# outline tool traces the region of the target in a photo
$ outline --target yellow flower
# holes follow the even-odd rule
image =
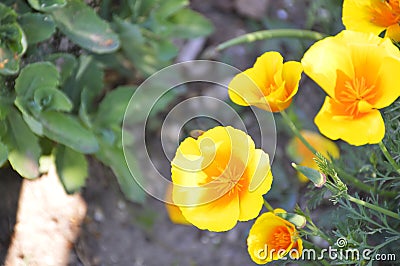
[[[289,257],[294,259],[301,257],[302,251],[303,249],[302,242],[294,225],[282,218],[276,215],[278,213],[286,213],[286,211],[282,209],[275,209],[274,212],[263,213],[261,216],[259,216],[250,230],[249,235],[247,240],[248,252],[252,260],[258,264],[265,264],[274,260],[278,260],[284,257],[289,253]]]
[[[378,35],[386,29],[386,36],[396,41],[400,41],[400,5],[399,0],[345,0],[343,6],[343,23],[347,29],[363,32],[369,32]]]
[[[289,142],[287,149],[290,158],[298,164],[314,169],[319,170],[318,166],[314,160],[315,155],[301,142],[299,138],[295,137]],[[339,149],[335,143],[325,138],[319,134],[311,131],[306,130],[302,130],[300,133],[307,141],[313,147],[326,158],[339,158]],[[298,171],[298,176],[301,182],[307,182],[310,180]]]
[[[181,209],[180,211],[179,207],[172,203],[172,190],[173,186],[171,185],[170,184],[167,188],[166,194],[165,197],[165,206],[169,217],[172,222],[176,224],[190,225],[190,224],[185,218],[182,214]]]
[[[315,122],[322,134],[334,140],[340,138],[353,145],[360,145],[378,143],[383,139],[385,132],[384,122],[378,109],[386,107],[393,103],[400,94],[400,79],[396,77],[400,72],[400,53],[396,46],[387,38],[383,39],[372,34],[356,32],[346,30],[333,37],[326,38],[314,44],[305,54],[302,60],[305,73],[315,81],[328,95],[321,109],[315,118]]]
[[[236,225],[237,221],[245,221],[255,218],[259,213],[263,204],[263,195],[269,191],[272,181],[272,176],[270,168],[269,156],[260,149],[256,149],[253,140],[245,132],[229,127],[218,126],[205,132],[196,139],[190,137],[185,139],[180,145],[172,162],[173,201],[181,210],[187,221],[199,228],[217,232],[230,230]]]
[[[230,83],[228,92],[230,97],[233,102],[239,105],[246,106],[252,105],[264,110],[274,112],[278,112],[287,108],[290,104],[295,94],[297,93],[302,71],[302,67],[299,62],[291,61],[284,63],[281,55],[277,52],[266,52],[256,60],[254,66],[235,76]]]

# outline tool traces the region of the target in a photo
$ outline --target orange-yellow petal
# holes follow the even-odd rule
[[[373,7],[376,6],[377,2],[382,0],[366,0],[362,1],[356,0],[345,0],[343,4],[343,13],[342,17],[344,26],[345,25],[346,29],[351,30],[363,32],[370,32],[378,36],[385,28],[384,26],[373,23],[372,20],[374,15],[373,11]]]
[[[190,225],[190,224],[184,217],[179,207],[174,204],[172,204],[172,185],[169,185],[166,191],[165,200],[165,206],[169,217],[172,222],[177,224]]]
[[[285,256],[294,248],[298,250],[302,250],[302,241],[299,241],[297,232],[293,224],[276,215],[276,213],[284,213],[284,210],[276,210],[273,212],[264,213],[257,218],[257,219],[250,230],[247,242],[248,248],[248,252],[252,260],[258,264],[265,264],[274,260],[278,260]]]
[[[400,25],[398,24],[393,24],[387,28],[385,36],[397,42],[399,42],[400,40]]]
[[[357,146],[367,144],[374,144],[378,143],[383,139],[385,132],[385,127],[384,122],[380,113],[378,110],[373,110],[357,117],[353,117],[345,116],[335,113],[335,110],[333,100],[327,97],[321,109],[315,118],[315,123],[318,127],[321,133],[329,138],[334,140],[338,139],[342,139],[351,144]]]
[[[252,158],[249,163],[246,170],[246,175],[249,179],[247,183],[249,184],[247,188],[244,188],[239,191],[240,203],[240,212],[239,221],[247,221],[257,216],[260,212],[262,208],[264,199],[263,200],[263,195],[267,193],[270,189],[272,184],[272,176],[269,158],[268,154],[257,148]]]
[[[237,223],[239,216],[240,211],[239,208],[239,199],[238,195],[230,195],[226,194],[219,199],[209,203],[197,206],[189,207],[180,207],[183,215],[188,221],[200,229],[204,230],[208,230],[212,231],[217,232],[227,231],[233,228]]]

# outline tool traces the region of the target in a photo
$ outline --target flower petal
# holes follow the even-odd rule
[[[384,122],[380,113],[378,110],[372,110],[371,112],[360,115],[357,117],[352,117],[341,115],[336,112],[333,100],[328,97],[327,96],[321,109],[315,118],[315,123],[318,127],[321,133],[331,139],[335,140],[340,138],[349,143],[357,146],[367,144],[374,144],[378,143],[383,139],[385,132],[385,127]],[[363,135],[359,133],[363,131]]]
[[[342,20],[343,18],[343,23],[348,30],[353,30],[363,32],[370,32],[378,36],[385,28],[384,26],[380,26],[375,24],[371,22],[373,14],[371,7],[375,2],[382,1],[378,0],[367,1],[351,0],[345,0],[343,4],[343,13]]]
[[[231,195],[225,194],[223,197],[210,203],[198,206],[188,207],[182,207],[180,208],[184,217],[191,223],[200,229],[204,230],[207,229],[211,231],[218,232],[227,231],[233,228],[236,224],[238,220],[239,214],[239,199],[237,194]]]
[[[399,58],[397,59],[386,57],[383,62],[379,71],[378,76],[377,86],[379,87],[379,96],[373,103],[375,108],[380,109],[388,106],[394,102],[400,95],[400,78],[392,78],[397,76],[400,72],[400,52],[399,54]]]
[[[350,54],[345,42],[342,41],[344,35],[343,32],[334,37],[329,37],[317,42],[310,47],[304,55],[301,61],[305,73],[319,85],[329,96],[334,97],[336,80],[336,70],[340,69],[350,77],[354,77],[354,72]]]
[[[393,24],[387,28],[385,36],[386,36],[395,41],[398,42],[400,41],[400,25],[398,24]]]
[[[246,170],[245,176],[250,179],[245,183],[249,184],[247,188],[243,188],[239,193],[240,202],[240,210],[239,221],[247,221],[254,218],[258,215],[262,208],[263,202],[263,195],[267,193],[270,189],[272,184],[272,176],[269,158],[268,154],[267,154],[260,149],[256,149],[254,154]]]
[[[265,83],[264,77],[265,77],[264,73],[258,75],[254,69],[250,68],[240,73],[234,77],[228,86],[228,92],[230,97],[233,102],[239,105],[246,106],[252,105],[256,103],[261,103],[265,104],[266,103],[263,99],[262,87]]]

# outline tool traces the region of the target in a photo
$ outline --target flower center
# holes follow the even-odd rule
[[[340,102],[346,105],[345,110],[346,113],[357,116],[359,113],[363,113],[371,110],[368,100],[375,98],[375,84],[369,85],[365,77],[360,77],[352,80],[348,80],[344,82],[344,86],[340,92],[338,98]]]
[[[400,5],[399,0],[387,0],[383,1],[379,1],[375,6],[371,7],[371,11],[370,12],[372,15],[371,22],[379,26],[386,27],[396,24],[400,21]]]
[[[215,177],[211,177],[216,186],[217,191],[220,192],[225,193],[223,194],[228,193],[229,196],[236,192],[240,192],[243,186],[244,185],[240,182],[244,179],[243,177],[244,167],[242,163],[236,162],[238,160],[235,160],[235,162],[229,164],[224,170],[221,166],[217,168],[222,172],[219,176]]]
[[[286,227],[284,226],[279,226],[275,228],[275,229],[269,244],[277,251],[281,249],[285,250],[290,246],[291,242],[291,236]]]

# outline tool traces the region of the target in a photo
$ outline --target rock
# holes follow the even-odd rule
[[[242,15],[248,17],[258,19],[260,19],[266,16],[266,12],[270,1],[268,0],[235,0],[235,7],[237,12]]]

